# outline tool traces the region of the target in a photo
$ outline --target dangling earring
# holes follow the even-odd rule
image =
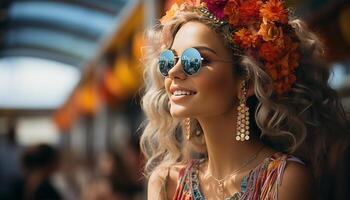
[[[187,141],[188,139],[189,141],[191,137],[190,124],[190,118],[186,118],[185,121],[185,126],[186,132],[185,133]]]
[[[240,100],[239,106],[237,107],[237,111],[236,136],[236,140],[239,141],[245,141],[249,140],[249,108],[246,104],[246,99],[247,94],[246,81],[243,81],[241,85],[242,97]]]
[[[192,135],[190,122],[190,118],[186,118],[184,124],[185,122],[185,131],[186,139],[189,140],[191,139]],[[201,135],[202,133],[202,131],[197,129],[195,131],[195,136],[197,136],[197,137]]]

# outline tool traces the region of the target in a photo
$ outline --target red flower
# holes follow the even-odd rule
[[[240,18],[239,8],[239,4],[238,4],[237,0],[229,0],[224,8],[224,14],[228,17],[228,21],[230,25],[234,27],[238,25]]]
[[[275,43],[270,42],[266,42],[262,44],[259,50],[259,56],[265,60],[265,61],[272,62],[276,61],[280,57],[282,52],[282,48],[279,48],[279,47],[275,45]]]
[[[296,80],[296,76],[292,73],[287,76],[285,76],[280,79],[276,81],[275,81],[274,85],[275,91],[278,95],[281,95],[289,91]]]
[[[224,8],[228,0],[203,0],[203,2],[205,2],[208,9],[208,10],[218,18],[221,20],[224,19],[225,15],[224,14]]]
[[[280,64],[282,68],[291,70],[292,71],[298,67],[299,63],[300,55],[298,49],[298,44],[293,42],[290,37],[285,37],[285,46],[289,48],[287,49],[286,50],[285,54],[278,62],[278,64]]]
[[[252,0],[245,0],[244,2],[243,0],[240,6],[239,11],[241,22],[241,24],[248,25],[253,23],[256,22],[259,17],[259,13],[261,2],[262,1]]]
[[[279,77],[279,73],[276,66],[275,65],[270,63],[266,63],[265,67],[264,69],[267,74],[272,78],[272,80],[276,81]]]

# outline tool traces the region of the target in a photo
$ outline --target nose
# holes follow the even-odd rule
[[[170,69],[168,73],[168,77],[174,79],[176,78],[181,79],[185,79],[187,76],[182,69],[182,66],[180,60],[178,60],[176,64]]]

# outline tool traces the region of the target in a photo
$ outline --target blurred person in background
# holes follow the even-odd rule
[[[76,155],[74,151],[67,150],[62,152],[60,168],[59,169],[53,178],[53,182],[62,195],[62,198],[66,200],[74,200],[79,199],[82,189],[89,179],[91,172],[88,167],[86,163],[83,162],[84,159]]]
[[[17,143],[16,120],[10,117],[7,122],[7,132],[0,135],[0,197],[5,197],[9,193],[10,187],[14,182],[22,177],[22,173],[21,172],[19,159],[21,151],[22,151],[22,147]]]
[[[98,161],[97,166],[96,176],[86,188],[83,192],[83,199],[92,200],[103,199],[110,200],[108,199],[121,200],[133,200],[144,199],[140,197],[143,193],[143,185],[141,172],[140,155],[139,151],[135,147],[131,142],[127,142],[124,148],[121,149],[121,152],[115,152],[111,151],[101,154]]]
[[[51,181],[52,176],[58,168],[59,164],[59,153],[57,149],[49,145],[45,144],[39,144],[26,148],[21,156],[21,162],[24,178],[18,181],[12,186],[11,193],[8,195],[9,199],[24,200],[58,200],[62,199],[60,194]]]
[[[345,195],[350,177],[340,178],[349,174],[343,165],[348,166],[348,157],[350,126],[349,117],[340,103],[337,93],[328,84],[330,72],[324,60],[324,48],[318,37],[308,29],[305,23],[290,14],[283,1],[277,0],[249,1],[225,0],[209,0],[197,1],[176,1],[161,20],[159,24],[149,31],[148,38],[153,44],[145,56],[145,91],[142,101],[142,106],[147,118],[140,144],[147,161],[145,167],[146,174],[149,178],[148,189],[148,200],[167,199],[181,200],[190,199],[257,199],[282,200],[321,199],[344,199],[350,195]]]
[[[123,149],[121,156],[128,173],[129,186],[126,189],[127,192],[133,196],[136,196],[136,198],[140,198],[140,195],[143,194],[144,186],[142,168],[142,159],[141,154],[138,143],[139,143],[137,139],[130,138]]]

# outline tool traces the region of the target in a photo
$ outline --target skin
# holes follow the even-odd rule
[[[183,119],[187,117],[196,118],[199,122],[203,130],[208,152],[208,161],[204,163],[200,167],[199,179],[202,194],[209,199],[223,199],[217,183],[209,174],[219,179],[226,177],[235,170],[241,167],[243,163],[258,151],[263,145],[259,139],[253,138],[245,142],[240,142],[235,140],[236,126],[236,110],[238,99],[241,95],[239,88],[242,79],[234,75],[232,72],[233,63],[218,61],[221,60],[232,61],[230,54],[230,50],[225,47],[221,36],[202,23],[198,22],[188,22],[179,29],[174,39],[172,49],[180,56],[185,49],[192,47],[198,47],[201,54],[204,58],[210,61],[202,66],[200,73],[194,76],[186,76],[179,61],[169,72],[169,76],[164,81],[165,88],[171,102],[170,112],[173,117]],[[311,179],[305,169],[298,164],[290,164],[288,163],[282,185],[279,190],[280,199],[310,199],[308,192]],[[265,147],[252,162],[243,168],[235,175],[225,181],[225,195],[229,196],[239,191],[242,178],[267,157],[275,152],[272,148]],[[167,173],[166,171],[159,171],[152,174],[149,181],[148,195],[148,199],[155,199]],[[171,100],[172,95],[170,91],[171,85],[178,85],[197,92],[196,94],[176,103]],[[169,173],[169,178],[166,186],[167,190],[167,199],[172,199],[176,188],[179,169],[184,166],[173,166]],[[301,178],[304,184],[296,184],[293,181],[293,176]],[[252,88],[248,88],[248,96],[253,95]],[[292,196],[291,191],[299,196]],[[291,186],[294,190],[289,190]]]

